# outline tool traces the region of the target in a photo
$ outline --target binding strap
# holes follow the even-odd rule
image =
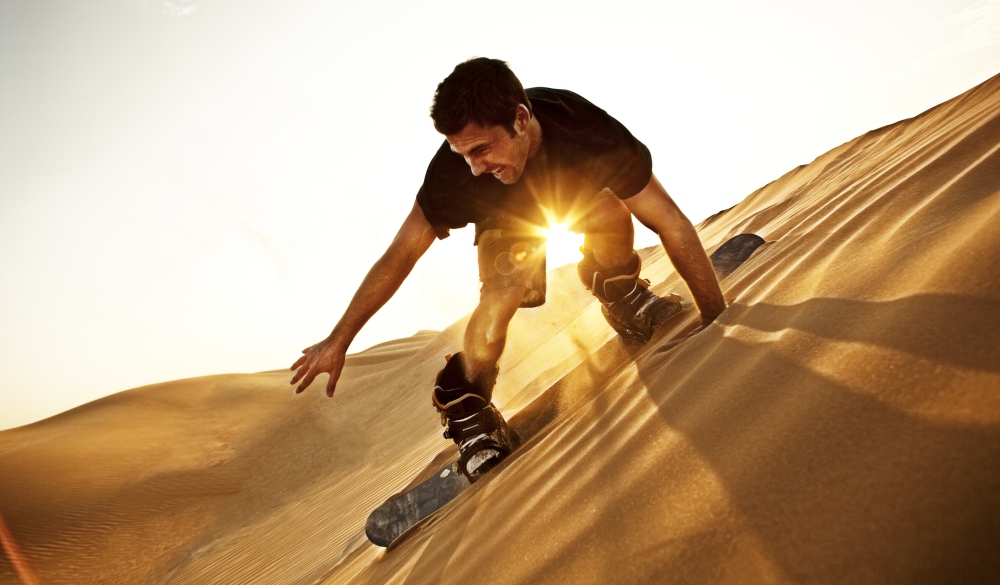
[[[440,414],[442,426],[447,426],[448,422],[448,410],[457,405],[470,398],[474,398],[478,399],[485,404],[489,406],[490,402],[478,394],[471,393],[467,393],[456,399],[443,404],[438,400],[438,392],[441,386],[436,386],[435,390],[432,394],[432,402],[434,406]],[[478,409],[468,407],[463,405],[464,411],[474,411]]]
[[[610,304],[620,299],[633,291],[636,285],[648,288],[649,282],[638,277],[641,271],[641,257],[633,250],[631,260],[625,265],[606,269],[597,262],[592,249],[585,249],[584,256],[578,266],[578,272],[581,280],[588,289],[604,304]]]

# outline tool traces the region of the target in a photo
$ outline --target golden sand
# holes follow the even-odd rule
[[[641,349],[629,348],[615,336],[569,266],[551,273],[549,303],[515,316],[494,399],[504,414],[538,431],[507,463],[386,551],[367,542],[362,531],[368,511],[440,466],[455,450],[442,436],[428,393],[444,354],[459,350],[464,320],[441,332],[425,332],[352,355],[334,400],[316,388],[294,397],[285,371],[184,380],[121,392],[38,423],[0,433],[0,513],[40,583],[260,584],[327,583],[982,583],[1000,576],[1000,141],[999,76],[911,120],[870,132],[789,173],[699,226],[700,238],[711,249],[737,233],[756,232],[769,242],[721,284],[731,307],[716,323],[678,346],[670,342],[694,327],[698,316],[688,311]],[[689,296],[660,249],[648,249],[644,272],[659,293],[674,290]],[[0,584],[19,582],[9,558],[0,558]]]

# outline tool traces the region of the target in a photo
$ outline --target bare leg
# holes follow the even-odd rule
[[[481,376],[494,373],[505,345],[509,323],[519,306],[526,288],[518,286],[499,289],[492,292],[482,299],[474,312],[466,329],[463,350],[466,380],[477,380]]]
[[[605,190],[595,195],[587,207],[586,214],[582,223],[585,236],[585,247],[594,250],[594,257],[601,266],[612,268],[628,264],[632,260],[634,233],[631,213],[624,203],[610,191]]]
[[[492,403],[492,392],[498,371],[497,363],[504,349],[509,323],[522,301],[526,290],[526,286],[512,286],[493,290],[482,297],[467,326],[463,351],[450,359],[438,376],[433,395],[434,403],[443,414],[442,423],[448,426],[445,436],[457,443],[460,453],[458,468],[472,483],[508,456],[513,449],[511,437],[502,415]]]
[[[584,221],[585,245],[587,249],[578,269],[581,280],[603,304],[602,313],[611,326],[623,337],[644,343],[651,340],[654,329],[681,310],[679,299],[659,297],[648,290],[647,283],[638,279],[641,266],[640,259],[633,249],[633,233],[631,208],[609,191],[605,190],[590,199]]]

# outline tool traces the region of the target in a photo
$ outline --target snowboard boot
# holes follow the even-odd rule
[[[655,328],[683,309],[681,296],[669,292],[666,297],[660,297],[648,290],[650,284],[648,280],[639,278],[641,259],[634,251],[630,262],[624,266],[608,269],[598,264],[591,249],[585,251],[584,259],[578,265],[579,275],[584,284],[602,304],[602,313],[610,325],[623,337],[646,344],[651,338]]]
[[[464,373],[462,352],[452,355],[445,367],[438,375],[432,398],[435,408],[441,413],[442,425],[447,427],[443,437],[454,440],[460,450],[459,469],[472,484],[512,453],[511,434],[503,417],[490,400],[497,371],[481,377],[474,382],[467,381]]]

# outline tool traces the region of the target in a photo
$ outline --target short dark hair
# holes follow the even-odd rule
[[[431,108],[431,117],[438,132],[445,135],[458,133],[471,121],[483,126],[501,125],[512,135],[518,104],[524,104],[531,112],[531,104],[521,83],[504,61],[477,56],[456,66],[452,73],[438,85]]]

